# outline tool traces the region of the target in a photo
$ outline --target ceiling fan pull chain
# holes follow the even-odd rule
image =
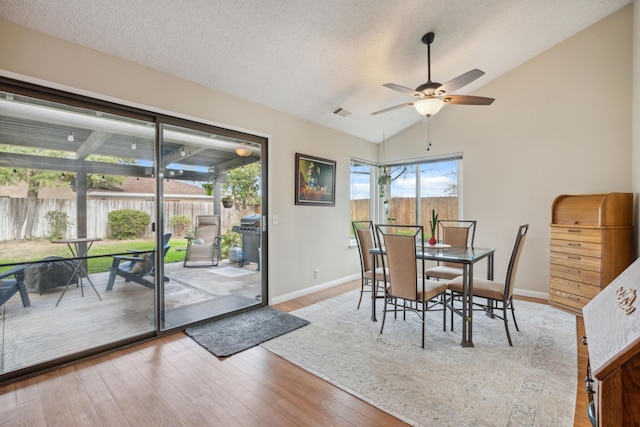
[[[432,144],[431,141],[431,119],[429,115],[427,118],[427,134],[428,142],[427,151],[430,151],[430,148]]]

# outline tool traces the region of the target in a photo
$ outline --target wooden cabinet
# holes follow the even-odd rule
[[[591,375],[587,377],[587,389],[593,390],[598,427],[607,427],[636,426],[640,425],[640,260],[635,262],[621,274],[605,289],[583,308],[583,315]]]
[[[632,224],[633,204],[633,193],[609,193],[607,194],[575,195],[560,195],[554,201],[552,207],[550,262],[550,281],[549,300],[551,305],[578,315],[582,315],[582,308],[633,262],[633,228]]]

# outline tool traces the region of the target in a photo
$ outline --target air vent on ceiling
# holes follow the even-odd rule
[[[332,113],[340,117],[344,117],[343,118],[347,117],[352,114],[351,112],[347,110],[342,108],[343,107],[337,107]]]

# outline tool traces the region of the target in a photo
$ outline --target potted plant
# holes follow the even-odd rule
[[[231,208],[233,205],[233,201],[231,197],[232,196],[224,196],[221,200],[223,207],[227,208]]]
[[[431,236],[429,239],[428,243],[431,245],[435,245],[437,242],[435,235],[436,235],[436,231],[438,218],[438,214],[436,214],[435,209],[432,209],[432,219],[430,220]]]
[[[202,183],[202,187],[205,191],[205,194],[210,197],[213,193],[213,183],[204,183],[203,185]]]

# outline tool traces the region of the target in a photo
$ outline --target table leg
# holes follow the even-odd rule
[[[65,288],[59,298],[55,305],[57,307],[60,302],[62,298],[65,294],[72,281],[74,276],[77,274],[80,276],[79,280],[81,280],[81,273],[77,273],[81,266],[82,265],[78,262],[65,287]],[[75,255],[74,256],[74,258],[78,258]],[[73,250],[72,253],[73,255]]]
[[[461,347],[474,347],[472,339],[472,334],[473,294],[473,264],[471,263],[463,265],[463,289],[462,302],[463,306],[462,315],[462,338]]]
[[[84,297],[83,277],[86,276],[86,277],[94,291],[101,301],[102,299],[94,285],[89,277],[87,270],[83,267],[83,262],[78,255],[79,253],[79,248],[76,243],[75,249],[70,243],[67,243],[69,249],[73,257],[78,260],[77,266],[75,267],[74,271],[69,280],[63,292],[60,296],[56,304],[57,307],[66,292],[72,280],[77,272],[79,277],[79,285],[81,289],[81,296]],[[86,259],[87,254],[93,243],[94,242],[90,242],[83,256]]]

